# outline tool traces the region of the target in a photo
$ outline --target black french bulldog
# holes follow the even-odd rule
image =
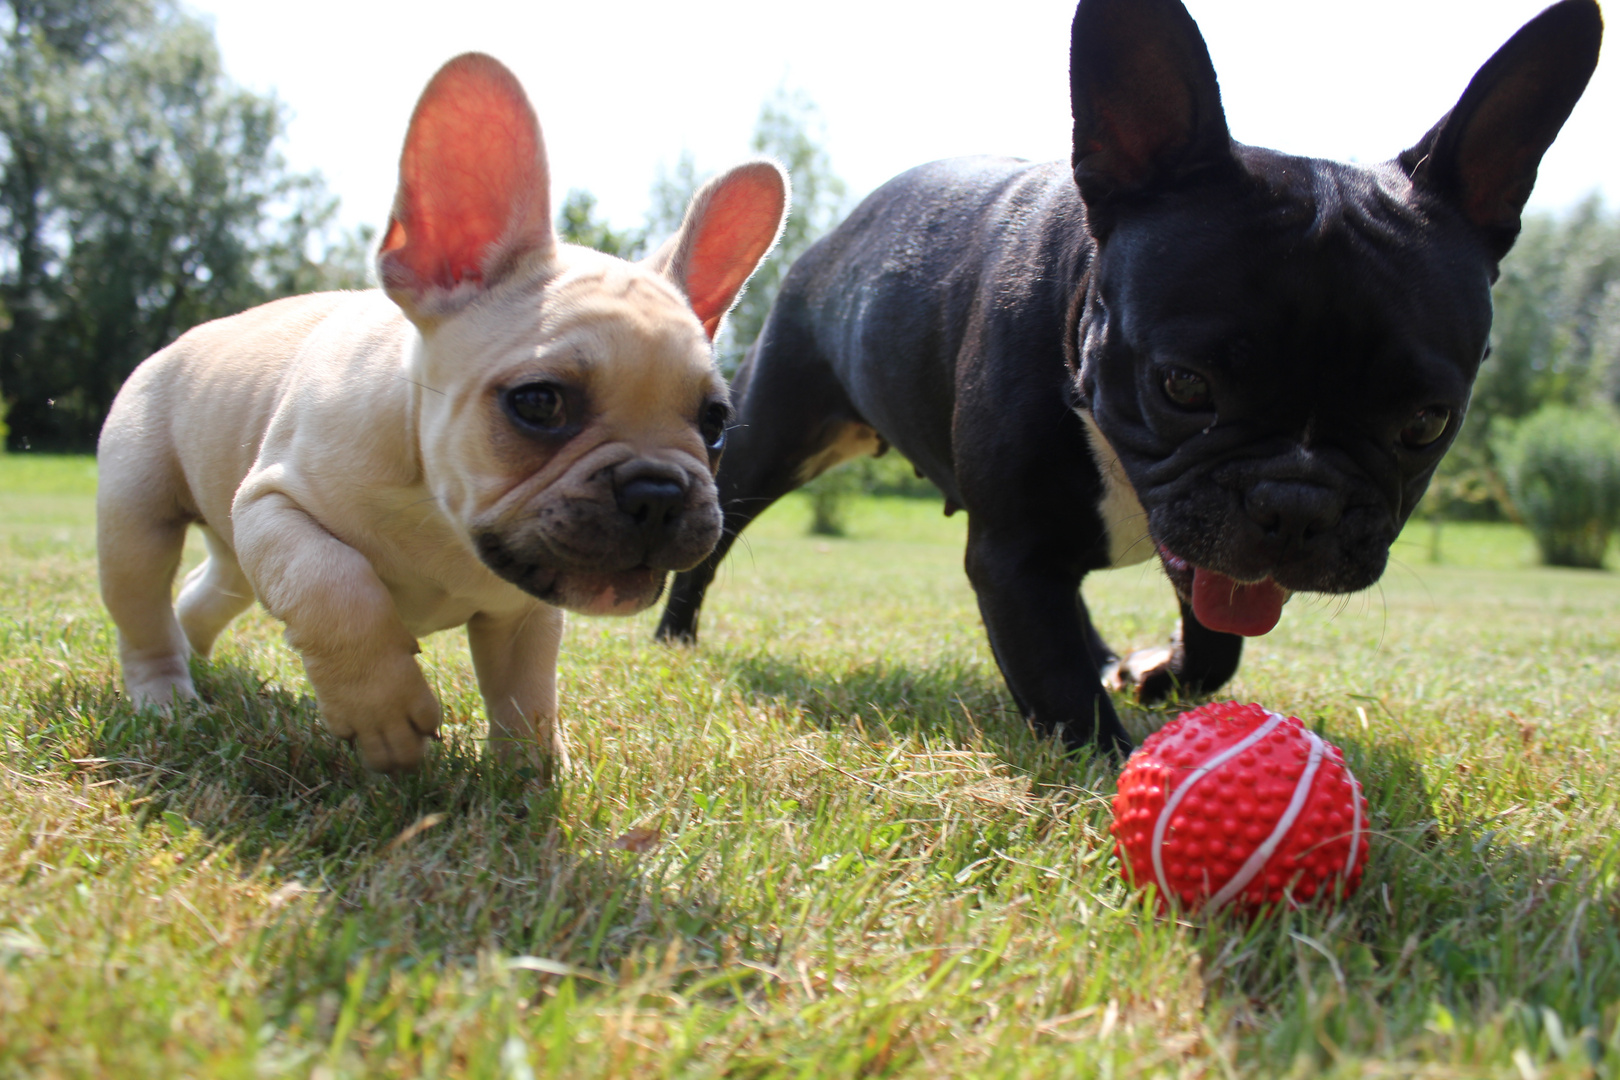
[[[1486,345],[1497,264],[1513,243],[1541,159],[1584,89],[1597,60],[1603,23],[1595,0],[1562,0],[1527,24],[1479,70],[1456,106],[1409,151],[1372,168],[1297,157],[1232,141],[1207,48],[1179,0],[1081,0],[1072,27],[1073,166],[976,157],[925,164],[880,188],[794,265],[732,390],[737,420],[719,474],[725,537],[707,562],[676,578],[657,636],[693,641],[701,600],[732,540],[770,503],[845,458],[896,447],[969,516],[966,565],[997,660],[1016,702],[1037,729],[1126,752],[1131,747],[1103,685],[1135,686],[1140,700],[1214,691],[1236,672],[1243,636],[1269,632],[1291,592],[1352,593],[1378,581],[1393,542],[1460,426]],[[1119,660],[1093,628],[1078,589],[1085,573],[1158,555],[1180,599],[1181,621],[1170,646]]]

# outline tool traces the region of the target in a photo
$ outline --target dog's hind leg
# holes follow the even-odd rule
[[[202,531],[208,551],[208,558],[186,576],[177,604],[179,622],[193,651],[204,657],[208,656],[219,633],[254,602],[254,593],[233,552],[211,527],[203,526]]]
[[[775,313],[734,379],[732,390],[735,418],[716,479],[724,518],[721,538],[711,555],[692,570],[677,574],[655,636],[660,640],[688,643],[696,641],[698,615],[707,589],[737,536],[774,502],[842,460],[878,451],[882,445],[874,431],[857,415],[836,375],[819,355],[809,337]]]
[[[97,545],[102,598],[116,625],[125,689],[135,706],[166,708],[178,698],[196,698],[188,666],[190,648],[170,602],[173,582],[180,563],[189,517],[177,508],[171,486],[163,477],[136,476],[126,460],[132,453],[110,454],[104,439],[97,502]]]

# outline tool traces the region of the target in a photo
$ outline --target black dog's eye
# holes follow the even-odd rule
[[[1431,406],[1420,409],[1401,431],[1400,442],[1409,449],[1420,449],[1435,443],[1446,432],[1450,418],[1450,410],[1442,406]]]
[[[730,419],[730,409],[721,402],[711,402],[704,407],[699,420],[699,431],[708,450],[712,453],[717,453],[724,447],[727,429]]]
[[[1212,392],[1208,381],[1202,376],[1190,370],[1172,367],[1164,370],[1163,389],[1170,401],[1179,406],[1190,409],[1207,409],[1212,401]]]
[[[522,424],[541,430],[554,430],[565,425],[567,418],[563,396],[558,387],[545,383],[527,383],[508,390],[505,395],[505,403],[510,414]]]

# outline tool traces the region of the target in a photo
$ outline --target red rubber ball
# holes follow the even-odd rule
[[[1149,737],[1131,757],[1119,778],[1112,829],[1125,880],[1139,888],[1155,885],[1161,898],[1170,898],[1191,909],[1232,905],[1241,908],[1346,896],[1359,886],[1369,851],[1366,799],[1338,749],[1294,719],[1257,706],[1225,701],[1186,712]]]

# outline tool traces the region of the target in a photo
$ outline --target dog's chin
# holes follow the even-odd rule
[[[646,609],[661,596],[668,570],[643,564],[620,569],[588,569],[576,567],[559,567],[514,553],[493,531],[477,535],[476,545],[481,559],[497,575],[548,604],[581,614],[598,615],[631,615]]]
[[[541,595],[542,599],[554,605],[580,614],[621,616],[635,614],[651,606],[662,595],[667,571],[642,566],[626,570],[609,572],[563,571],[556,574],[549,595]]]
[[[1268,576],[1257,581],[1241,581],[1213,569],[1198,566],[1176,555],[1161,543],[1158,552],[1168,577],[1179,596],[1192,606],[1194,615],[1200,624],[1211,630],[1244,636],[1261,636],[1271,631],[1280,620],[1282,609],[1293,593]]]

